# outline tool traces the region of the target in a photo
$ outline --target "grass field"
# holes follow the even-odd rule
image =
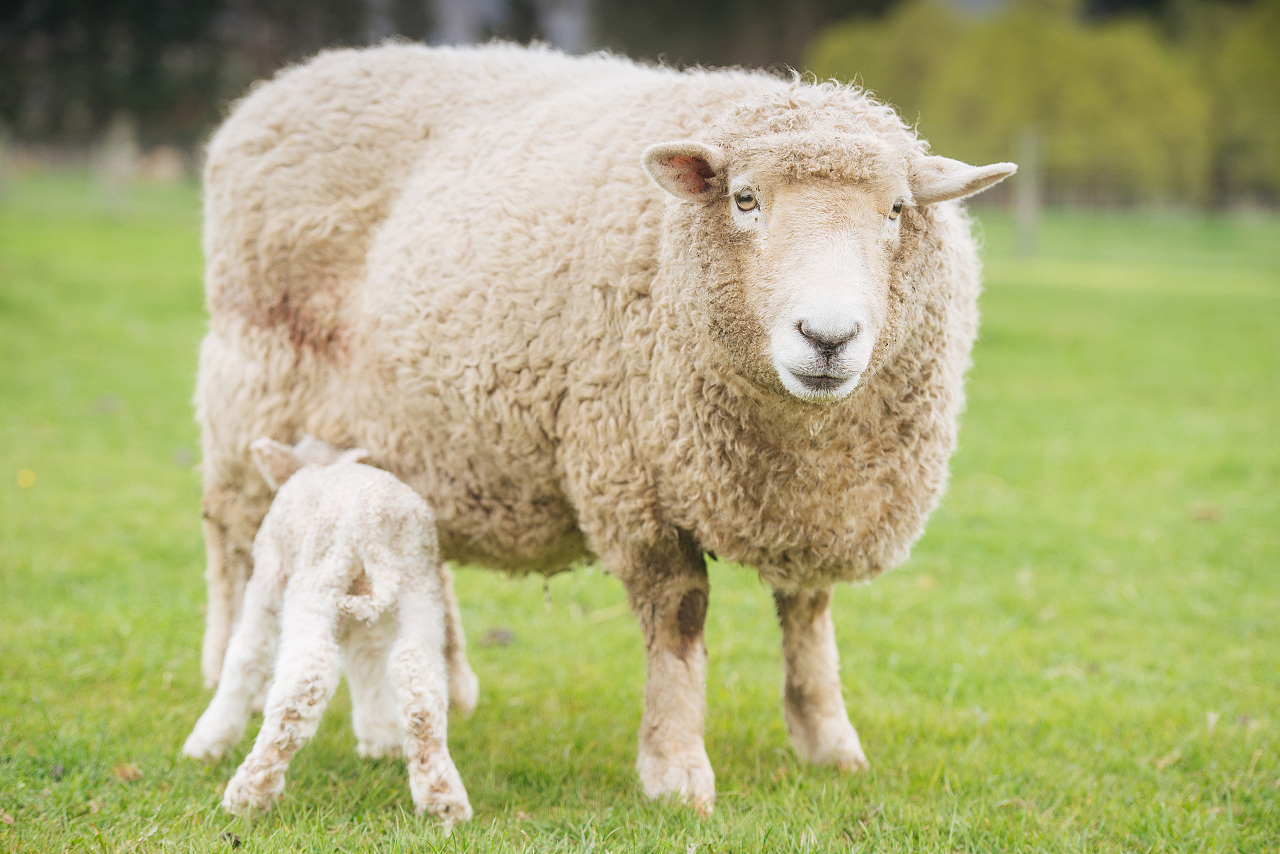
[[[226,817],[218,793],[243,753],[207,769],[182,759],[179,747],[209,697],[197,673],[203,590],[195,429],[190,404],[202,315],[198,196],[194,187],[138,188],[127,211],[110,213],[74,175],[21,179],[0,202],[0,849],[18,851],[700,851],[1280,851],[1280,220],[1121,213],[1049,215],[1036,258],[1014,257],[1007,220],[983,216],[988,268],[983,325],[950,492],[909,564],[871,585],[837,592],[836,613],[848,705],[874,767],[856,777],[797,764],[781,724],[779,636],[767,591],[741,567],[712,566],[707,741],[721,796],[711,819],[642,799],[632,768],[643,681],[643,648],[617,582],[592,569],[542,583],[462,570],[458,585],[483,697],[474,718],[451,726],[451,746],[477,815],[449,837],[413,814],[401,765],[356,760],[346,697],[336,699],[316,739],[298,756],[278,811],[257,823]]]

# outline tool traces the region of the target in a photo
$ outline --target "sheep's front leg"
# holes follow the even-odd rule
[[[619,573],[625,584],[630,605],[644,635],[647,657],[647,674],[643,715],[640,729],[637,768],[646,797],[675,796],[692,804],[702,815],[710,814],[715,796],[714,775],[704,746],[705,688],[707,653],[703,635],[709,588],[703,553],[688,535],[682,534],[678,546],[651,552]]]
[[[294,754],[314,735],[324,710],[336,689],[340,675],[337,631],[339,612],[331,596],[311,588],[291,589],[287,590],[281,621],[281,637],[274,681],[268,693],[262,726],[253,748],[227,786],[222,804],[225,809],[236,814],[268,810],[284,788],[287,767]]]
[[[844,771],[866,768],[868,764],[856,731],[849,720],[842,694],[833,624],[830,612],[830,589],[822,590],[775,591],[774,596],[778,617],[781,625],[785,663],[784,692],[784,718],[796,750],[803,758],[816,763],[832,763]]]

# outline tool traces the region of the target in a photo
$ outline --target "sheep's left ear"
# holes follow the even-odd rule
[[[655,144],[646,149],[642,156],[643,168],[653,181],[669,193],[685,201],[707,201],[725,192],[725,184],[723,173],[725,156],[720,150],[695,141],[681,141]]]
[[[957,160],[939,156],[927,156],[914,161],[911,172],[911,187],[915,204],[924,205],[971,196],[993,186],[1016,172],[1017,164],[1005,162],[976,167]]]
[[[268,485],[273,491],[278,490],[283,483],[301,468],[303,463],[293,447],[268,438],[260,438],[250,444],[250,455]]]

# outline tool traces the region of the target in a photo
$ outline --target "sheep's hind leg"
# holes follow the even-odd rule
[[[396,636],[390,651],[388,666],[399,707],[404,734],[403,747],[409,774],[410,789],[417,813],[429,812],[447,824],[470,819],[472,811],[465,788],[447,748],[447,708],[448,678],[444,655],[445,639],[444,612],[437,580],[429,575],[405,579],[399,595]]]
[[[343,670],[346,675],[352,699],[352,720],[357,742],[357,754],[365,759],[399,755],[402,737],[395,698],[387,666],[387,656],[395,632],[393,616],[389,612],[371,624],[351,619],[348,635],[342,649]]]
[[[833,764],[845,771],[866,768],[868,764],[857,733],[849,720],[842,694],[833,624],[830,612],[830,594],[828,590],[774,591],[774,599],[782,630],[785,665],[784,692],[784,718],[796,750],[805,759],[818,764]]]
[[[626,587],[629,602],[646,640],[647,674],[637,767],[643,789],[648,798],[674,796],[693,805],[702,816],[711,813],[715,796],[714,774],[705,749],[704,730],[707,653],[703,635],[709,588],[704,556],[692,537],[682,531],[678,543],[667,549],[655,550],[619,573]]]
[[[287,591],[281,622],[281,638],[274,681],[268,693],[263,723],[253,748],[227,786],[222,804],[228,811],[238,814],[268,810],[284,788],[287,767],[294,754],[314,735],[324,710],[337,687],[340,675],[339,654],[336,635],[339,616],[335,603],[309,600],[292,594],[313,591]]]

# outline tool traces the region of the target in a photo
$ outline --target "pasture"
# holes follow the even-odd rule
[[[199,680],[203,555],[199,521],[198,439],[190,404],[203,317],[198,192],[194,185],[137,187],[127,208],[110,211],[79,175],[24,176],[0,200],[0,851],[755,851],[1280,851],[1280,218],[1137,212],[1048,213],[1036,256],[1016,256],[1008,218],[981,211],[987,269],[982,325],[950,491],[909,563],[869,586],[838,590],[835,608],[846,700],[873,767],[855,777],[798,764],[781,723],[779,635],[767,590],[742,567],[711,566],[707,742],[720,797],[712,818],[642,799],[633,766],[643,684],[643,648],[620,585],[593,567],[542,582],[461,569],[458,586],[482,700],[474,718],[452,724],[449,742],[477,815],[448,836],[413,814],[401,763],[357,760],[342,690],[315,740],[298,755],[278,810],[255,823],[221,813],[220,790],[249,746],[208,769],[183,759],[179,747],[210,696]]]

